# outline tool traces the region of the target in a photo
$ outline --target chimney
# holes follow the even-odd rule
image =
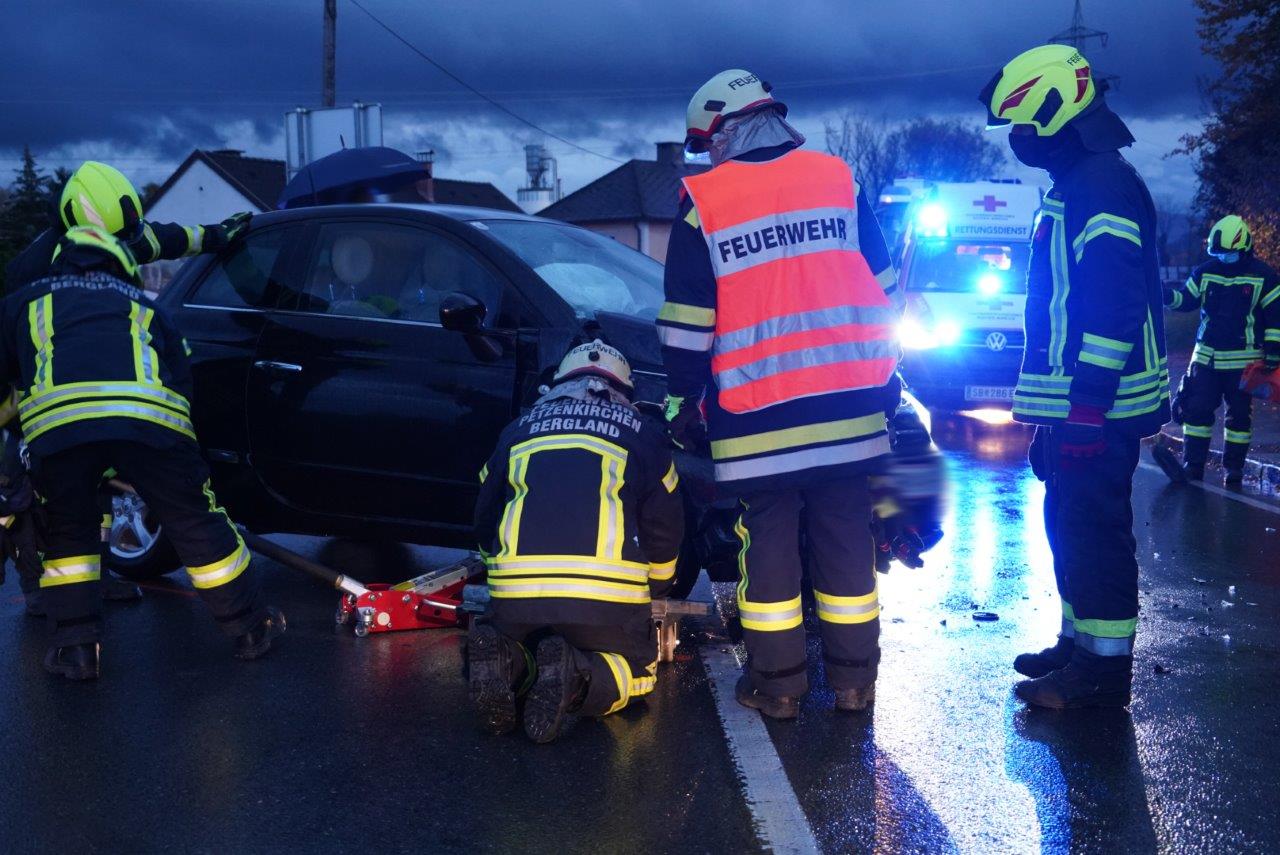
[[[434,149],[415,152],[415,159],[422,163],[426,174],[426,178],[417,182],[419,193],[427,203],[434,203],[434,161],[435,153]]]
[[[684,153],[684,144],[680,142],[658,142],[656,145],[656,162],[682,166],[685,162]]]

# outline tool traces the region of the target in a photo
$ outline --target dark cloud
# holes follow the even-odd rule
[[[702,80],[724,67],[747,66],[774,82],[794,111],[825,112],[848,106],[891,119],[931,113],[979,112],[974,93],[1003,61],[1068,25],[1072,3],[1066,0],[1014,3],[1007,0],[791,0],[784,4],[674,0],[560,0],[544,3],[510,0],[421,3],[410,0],[360,0],[401,34],[477,87],[558,135],[602,141],[603,152],[619,159],[650,151],[651,139],[638,137],[630,127],[678,127],[688,95]],[[67,150],[88,140],[174,162],[194,147],[226,144],[232,122],[238,139],[278,140],[284,111],[320,100],[320,3],[315,0],[221,0],[211,3],[140,0],[106,3],[84,1],[29,4],[0,29],[4,87],[0,87],[0,152],[31,144],[35,150]],[[417,128],[412,137],[436,148],[444,162],[465,157],[461,139],[429,128],[504,127],[512,150],[532,133],[453,84],[372,22],[349,0],[339,0],[338,100],[381,101],[389,133],[395,122]],[[1123,78],[1113,103],[1128,117],[1153,119],[1201,111],[1196,79],[1215,70],[1200,54],[1190,0],[1095,1],[1084,4],[1090,25],[1111,31],[1109,47],[1089,51],[1096,65]]]

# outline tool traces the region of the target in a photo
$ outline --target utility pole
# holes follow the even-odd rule
[[[1087,44],[1093,41],[1098,43],[1099,48],[1106,48],[1109,40],[1109,32],[1090,28],[1085,24],[1081,0],[1075,0],[1071,26],[1065,30],[1056,34],[1050,39],[1051,43],[1070,45],[1083,52]],[[1120,79],[1114,75],[1099,76],[1095,73],[1095,82],[1101,86],[1103,91],[1116,88]]]
[[[322,66],[323,84],[322,107],[335,107],[335,53],[336,31],[336,6],[337,0],[324,0],[323,61]]]

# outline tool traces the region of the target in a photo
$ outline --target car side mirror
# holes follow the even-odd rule
[[[442,326],[448,330],[466,333],[477,333],[483,331],[483,322],[488,310],[482,301],[464,293],[455,291],[445,294],[440,303],[439,315]]]

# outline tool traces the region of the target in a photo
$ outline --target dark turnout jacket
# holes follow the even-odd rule
[[[1240,370],[1266,353],[1280,353],[1280,278],[1273,269],[1250,253],[1245,253],[1237,262],[1230,264],[1214,259],[1195,268],[1185,283],[1172,289],[1170,308],[1177,311],[1200,311],[1201,320],[1192,361],[1221,370]]]
[[[480,476],[482,484],[475,514],[476,537],[487,558],[490,595],[504,606],[519,601],[532,622],[610,623],[641,611],[647,617],[651,596],[663,596],[673,583],[684,519],[676,472],[663,430],[629,406],[611,402],[561,398],[543,401],[507,427]]]
[[[196,439],[190,416],[191,378],[185,341],[165,313],[138,288],[102,271],[42,278],[5,298],[0,307],[0,384],[16,386],[20,394],[19,412],[23,433],[33,454],[46,455],[88,442],[119,438],[167,448],[182,439]]]

